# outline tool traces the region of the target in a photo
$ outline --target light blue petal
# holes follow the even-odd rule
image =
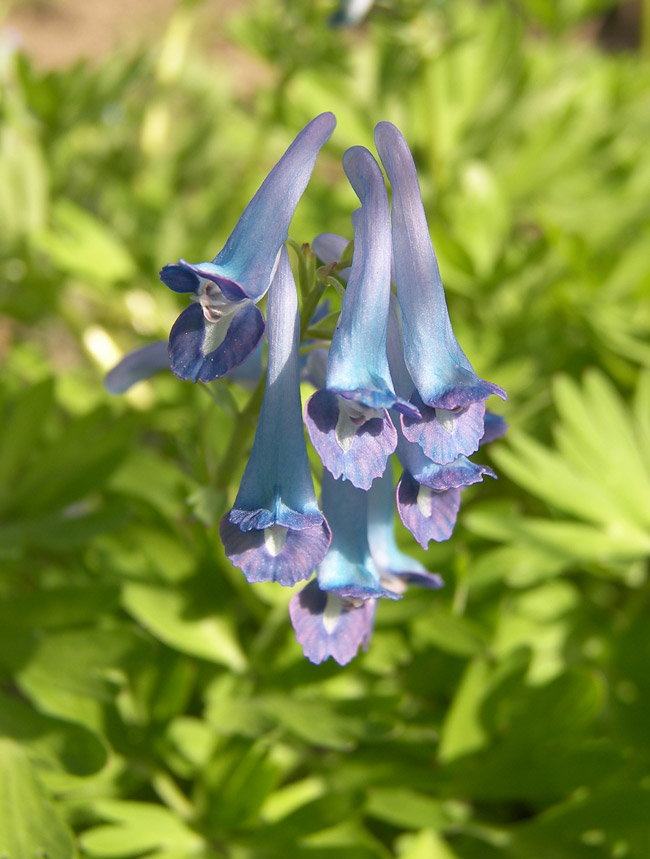
[[[310,472],[302,424],[298,363],[299,321],[296,291],[286,249],[283,247],[278,267],[269,296],[267,314],[268,359],[266,388],[253,446],[233,508],[245,511],[266,510],[277,521],[284,511],[291,510],[307,516],[304,527],[323,520],[317,504]],[[290,527],[300,527],[296,520]]]
[[[156,341],[132,352],[127,355],[105,376],[104,383],[106,390],[112,394],[123,394],[138,382],[145,380],[159,372],[170,369],[167,341]]]
[[[343,298],[341,316],[331,344],[327,368],[327,388],[338,393],[355,392],[355,400],[373,408],[391,408],[396,401],[386,354],[386,344],[390,290],[391,237],[387,194],[381,171],[372,155],[363,147],[357,146],[347,150],[343,158],[344,170],[362,205],[352,216],[355,231],[353,260],[346,291]]]
[[[299,134],[269,174],[244,211],[221,252],[212,260],[220,275],[239,284],[249,298],[257,302],[269,287],[278,252],[288,236],[288,229],[296,207],[307,185],[320,150],[333,132],[336,122],[333,113],[323,113],[310,122]]]
[[[358,599],[367,599],[383,597],[398,599],[399,595],[383,587],[380,580],[379,573],[372,560],[368,543],[367,526],[367,494],[347,481],[335,480],[325,469],[322,482],[322,500],[323,510],[332,531],[332,542],[326,556],[317,569],[318,586],[322,590],[335,593],[342,597]]]
[[[392,221],[395,274],[403,326],[405,359],[408,370],[423,401],[430,406],[450,410],[484,400],[493,393],[505,399],[506,395],[501,388],[478,378],[458,343],[452,330],[437,261],[430,238],[414,162],[406,141],[397,128],[389,122],[381,122],[375,128],[375,139],[378,151],[392,187]]]

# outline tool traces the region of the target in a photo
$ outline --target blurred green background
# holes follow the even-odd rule
[[[0,733],[0,855],[12,859],[231,857],[235,859],[648,859],[650,852],[650,289],[650,4],[595,0],[382,0],[353,28],[331,28],[334,0],[252,0],[244,5],[34,2],[7,8],[0,38]],[[215,475],[244,392],[221,382],[216,403],[200,388],[163,375],[114,400],[104,393],[102,375],[124,352],[165,335],[185,302],[156,280],[166,262],[213,258],[258,184],[300,128],[321,110],[334,110],[339,122],[295,216],[290,235],[303,243],[324,229],[351,235],[349,215],[356,203],[339,164],[345,147],[371,144],[376,121],[393,120],[413,147],[456,334],[479,374],[507,388],[509,434],[485,454],[501,479],[466,491],[455,536],[424,554],[400,527],[400,544],[446,578],[442,592],[409,593],[400,604],[381,605],[371,649],[344,669],[304,661],[285,614],[290,592],[267,585],[250,586],[222,555],[216,524],[237,490],[216,491]],[[74,14],[93,10],[90,36]]]

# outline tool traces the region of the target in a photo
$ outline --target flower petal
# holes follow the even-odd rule
[[[386,411],[379,417],[368,420],[360,426],[354,426],[341,408],[337,395],[327,390],[322,390],[315,393],[306,404],[304,418],[311,441],[327,470],[336,478],[341,477],[361,489],[368,489],[374,478],[383,474],[388,456],[396,449],[397,433]]]
[[[319,590],[317,582],[314,580],[291,598],[289,606],[290,618],[295,631],[298,643],[302,646],[305,657],[315,664],[319,664],[331,657],[340,665],[348,664],[356,655],[360,646],[366,647],[372,633],[374,617],[374,601],[368,600],[357,606],[335,595]]]
[[[327,554],[316,570],[319,588],[346,598],[365,599],[384,597],[399,599],[400,595],[383,587],[380,580],[379,573],[372,560],[368,543],[367,528],[367,494],[344,481],[334,479],[324,470],[322,484],[322,499],[323,511],[332,531],[332,542]]]
[[[378,164],[367,149],[357,146],[345,151],[342,163],[347,176],[361,202],[361,207],[353,213],[354,235],[354,251],[351,270],[342,303],[341,317],[333,336],[328,358],[326,388],[342,394],[348,393],[357,401],[371,408],[391,408],[397,401],[391,378],[386,351],[390,289],[391,239],[388,200],[382,174]],[[401,405],[408,410],[408,404]]]
[[[393,248],[397,289],[403,324],[405,362],[419,394],[426,405],[451,411],[486,399],[491,393],[506,398],[505,392],[498,386],[479,379],[455,338],[450,322],[436,257],[431,243],[414,162],[406,141],[396,127],[388,122],[380,122],[375,129],[376,145],[392,187],[392,210]],[[458,453],[471,453],[476,447]]]
[[[255,349],[264,334],[264,319],[260,311],[249,301],[233,315],[225,317],[215,323],[207,322],[200,304],[192,304],[180,314],[170,333],[169,346],[169,357],[172,370],[180,379],[207,382],[223,376],[246,359]]]
[[[417,561],[401,552],[395,539],[394,530],[395,492],[393,485],[392,469],[389,463],[384,475],[374,481],[368,493],[368,540],[372,558],[379,571],[382,582],[392,589],[396,591],[410,583],[434,590],[443,586],[443,582],[439,575],[430,573]]]
[[[323,113],[310,122],[298,135],[264,181],[244,211],[222,250],[212,261],[221,276],[239,285],[249,298],[257,302],[269,288],[279,251],[288,236],[288,228],[297,205],[311,176],[319,151],[332,134],[336,121],[333,113]]]
[[[249,583],[276,582],[283,586],[288,587],[310,577],[316,566],[324,557],[330,542],[330,531],[322,516],[320,522],[297,530],[276,524],[260,529],[242,530],[237,524],[233,524],[226,515],[221,519],[220,534],[226,553],[233,565],[241,569]]]
[[[105,376],[104,385],[107,391],[112,394],[123,394],[138,382],[145,380],[158,372],[170,369],[167,341],[157,341],[147,345],[128,354]]]
[[[163,267],[159,274],[160,279],[172,290],[179,293],[187,293],[196,292],[199,285],[199,279],[193,271],[189,270],[188,265],[178,264],[168,264]]]
[[[421,415],[421,420],[414,420],[406,415],[402,416],[402,429],[405,437],[410,441],[419,444],[425,455],[437,463],[444,464],[454,461],[457,457],[475,452],[485,431],[484,425],[485,401],[473,402],[452,412],[443,408],[432,408],[424,404],[417,393],[412,398]]]
[[[449,539],[453,532],[460,504],[461,488],[454,488],[443,491],[435,491],[418,483],[406,470],[402,475],[397,487],[396,496],[398,513],[402,522],[425,550],[431,540],[439,542]]]
[[[502,437],[506,432],[508,428],[508,424],[503,417],[492,412],[486,411],[484,418],[484,433],[480,440],[480,445],[488,444]]]

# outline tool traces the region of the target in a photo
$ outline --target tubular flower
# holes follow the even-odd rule
[[[268,299],[268,362],[265,394],[253,446],[233,508],[221,521],[220,532],[226,553],[235,566],[241,568],[249,582],[274,581],[290,586],[309,577],[317,564],[323,559],[330,542],[330,529],[317,504],[310,473],[302,427],[298,364],[299,322],[296,291],[286,249],[283,248]]]
[[[367,649],[373,629],[377,600],[342,597],[326,588],[327,576],[319,572],[320,577],[312,581],[291,599],[289,610],[297,641],[302,645],[304,655],[316,665],[331,657],[341,665],[346,664],[355,657],[360,647]],[[393,530],[393,489],[390,462],[383,476],[375,480],[367,496],[367,534],[370,553],[379,577],[380,584],[389,589],[393,597],[404,592],[410,583],[430,589],[440,588],[443,584],[440,576],[428,572],[421,564],[400,552],[396,543]],[[360,493],[350,487],[347,491],[358,514]],[[334,532],[334,541],[339,530],[336,522]]]
[[[328,355],[325,389],[316,392],[308,401],[305,411],[305,420],[311,440],[325,466],[335,478],[341,477],[362,489],[369,489],[373,479],[384,472],[387,457],[395,450],[397,434],[386,410],[393,408],[413,418],[420,416],[418,409],[395,395],[386,354],[386,343],[390,285],[391,250],[388,202],[382,174],[372,155],[362,147],[351,147],[343,156],[344,171],[363,205],[352,215],[355,232],[355,249],[339,322]]]
[[[405,361],[415,388],[410,397],[421,413],[421,420],[415,421],[405,414],[402,424],[406,438],[420,445],[427,457],[440,464],[452,463],[458,456],[470,454],[477,450],[484,431],[485,400],[492,394],[507,398],[503,389],[478,377],[458,343],[452,330],[436,257],[431,243],[414,162],[406,141],[397,128],[389,122],[381,122],[375,128],[375,139],[378,151],[392,187],[392,234],[396,284],[403,324]]]
[[[461,487],[482,481],[484,475],[496,477],[490,468],[472,462],[464,456],[459,456],[452,462],[443,465],[430,459],[418,444],[408,440],[401,427],[397,427],[398,436],[397,455],[404,471],[398,483],[396,497],[399,516],[405,526],[425,549],[432,539],[438,542],[448,540],[453,532],[460,504]],[[399,314],[397,303],[392,296],[390,308],[387,349],[391,371],[398,393],[404,394],[413,388],[413,384],[406,366]]]
[[[368,539],[372,557],[380,573],[380,579],[385,586],[399,593],[403,592],[409,584],[416,585],[430,589],[438,589],[444,585],[440,575],[430,573],[417,561],[401,552],[395,539],[393,523],[395,494],[393,488],[392,468],[389,464],[383,476],[374,481],[368,495]]]
[[[292,597],[289,610],[298,643],[302,645],[305,656],[317,664],[331,656],[340,664],[345,664],[353,658],[361,645],[367,645],[372,632],[376,599],[382,597],[399,599],[401,594],[384,587],[370,552],[367,529],[368,494],[341,480],[336,480],[324,469],[322,487],[323,510],[332,530],[332,541],[326,556],[318,566],[316,579]]]
[[[181,259],[178,264],[166,265],[160,272],[161,280],[173,291],[191,294],[193,302],[179,317],[171,330],[169,342],[170,365],[173,372],[182,379],[206,382],[223,375],[240,363],[254,350],[264,333],[264,319],[256,304],[268,290],[277,262],[280,249],[287,237],[290,221],[310,177],[319,151],[332,134],[336,121],[332,113],[324,113],[312,120],[299,134],[269,174],[244,211],[222,250],[212,261],[193,265]]]

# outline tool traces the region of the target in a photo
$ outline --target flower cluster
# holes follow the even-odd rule
[[[327,112],[315,118],[299,134],[248,205],[221,252],[210,263],[165,265],[159,276],[172,291],[188,293],[193,301],[172,327],[166,356],[155,343],[126,358],[107,378],[107,388],[116,393],[165,365],[182,379],[205,382],[261,371],[259,345],[266,329],[268,350],[264,395],[250,455],[232,508],[221,520],[220,532],[226,554],[250,582],[275,582],[288,587],[317,575],[289,601],[290,618],[306,657],[317,664],[331,657],[343,666],[370,640],[378,598],[399,599],[409,583],[437,589],[443,581],[398,549],[393,528],[395,501],[400,519],[423,548],[452,536],[463,488],[494,472],[468,459],[481,445],[504,434],[504,420],[485,411],[489,395],[506,396],[502,388],[478,378],[453,334],[434,250],[431,244],[414,161],[403,135],[388,121],[375,128],[376,148],[393,192],[391,207],[380,165],[368,150],[357,145],[344,152],[343,169],[361,205],[353,214],[354,240],[351,264],[346,256],[347,239],[326,232],[315,238],[312,248],[323,264],[319,282],[302,291],[303,312],[315,313],[326,284],[334,282],[342,293],[340,316],[328,349],[311,342],[306,363],[301,356],[301,317],[297,291],[285,243],[294,210],[307,185],[319,151],[333,133],[335,117]],[[303,428],[300,389],[301,377],[317,389],[305,405],[303,422],[322,464],[320,507],[315,493]],[[391,455],[401,464],[402,474],[394,490]],[[266,321],[257,305],[268,292]]]

